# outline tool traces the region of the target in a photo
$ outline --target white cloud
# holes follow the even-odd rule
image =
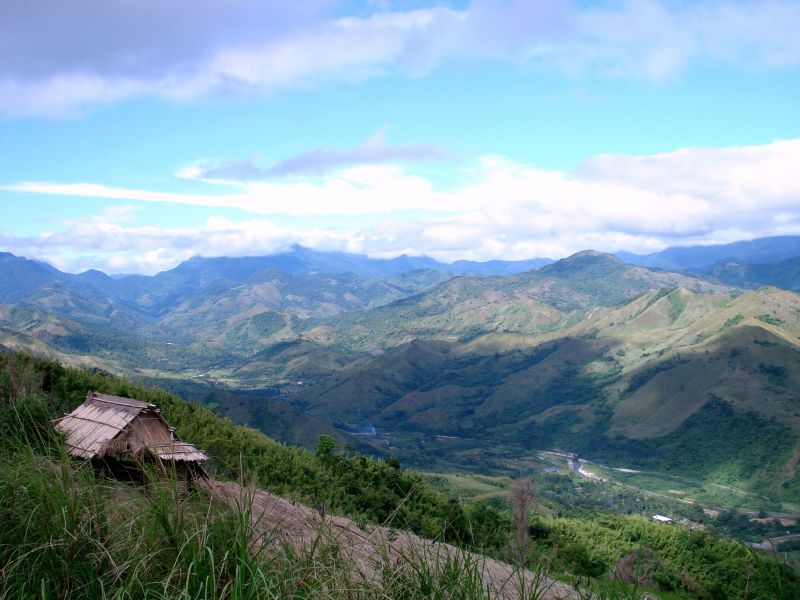
[[[0,233],[0,245],[11,251],[77,268],[97,264],[119,270],[156,271],[195,254],[212,255],[266,254],[299,243],[315,248],[365,252],[375,256],[427,254],[443,260],[556,257],[587,248],[649,252],[671,245],[726,242],[769,235],[800,234],[800,181],[795,172],[800,160],[800,140],[786,140],[764,145],[726,148],[693,148],[650,156],[603,155],[588,160],[571,172],[547,171],[498,157],[484,157],[464,172],[464,182],[449,190],[437,190],[431,181],[395,166],[373,165],[344,169],[318,180],[243,183],[242,194],[183,195],[111,188],[89,184],[18,184],[4,188],[34,193],[241,208],[263,216],[240,222],[214,217],[202,227],[186,228],[137,227],[129,225],[130,209],[118,209],[113,213],[62,223],[62,230],[28,238]],[[361,215],[370,213],[385,216],[371,225],[336,229],[279,226],[265,215]]]
[[[335,17],[328,8],[329,2],[265,2],[238,0],[223,4],[209,0],[135,3],[111,0],[100,6],[88,0],[73,3],[53,2],[46,15],[37,3],[11,0],[0,7],[0,112],[12,116],[68,116],[93,105],[146,96],[183,100],[220,92],[255,93],[394,75],[420,76],[452,59],[494,58],[580,74],[665,79],[696,63],[790,69],[800,64],[800,4],[792,0],[753,0],[674,3],[663,0],[631,0],[584,6],[563,0],[477,0],[462,10],[443,7],[377,12],[363,16]]]
[[[774,209],[783,206],[796,207],[798,202],[798,186],[794,183],[800,154],[800,140],[781,140],[771,144],[726,148],[692,148],[651,156],[636,156],[602,155],[586,161],[574,171],[581,179],[589,181],[611,181],[642,189],[658,189],[668,193],[682,193],[727,202],[730,208],[757,209],[766,202]]]
[[[253,182],[241,182],[242,192],[231,194],[196,194],[190,195],[111,187],[93,183],[70,183],[26,182],[0,186],[0,190],[75,197],[161,202],[188,205],[239,209],[258,214],[279,214],[299,216],[316,215],[343,215],[376,214],[408,210],[427,210],[454,211],[477,207],[477,198],[469,201],[450,195],[436,192],[428,180],[409,173],[400,167],[391,165],[362,165],[344,169],[318,180],[305,180]],[[235,182],[225,179],[201,181],[229,185]],[[192,172],[184,172],[184,176],[190,176]]]

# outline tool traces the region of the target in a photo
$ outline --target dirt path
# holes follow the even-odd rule
[[[461,550],[453,546],[428,540],[411,533],[377,526],[369,526],[363,529],[350,519],[336,516],[323,517],[315,510],[259,489],[245,488],[236,483],[211,480],[208,486],[213,495],[232,506],[250,506],[253,523],[264,544],[279,546],[286,543],[296,551],[307,550],[321,541],[335,543],[355,568],[369,580],[379,582],[386,562],[398,569],[411,558],[416,561],[422,559],[432,566],[442,563],[442,558],[465,559],[479,566],[481,577],[492,598],[515,600],[521,597],[520,591],[521,575],[525,579],[526,597],[544,600],[571,600],[579,597],[567,584],[543,577],[539,578],[527,569],[521,573],[509,564]],[[537,586],[541,593],[535,597],[530,591]]]

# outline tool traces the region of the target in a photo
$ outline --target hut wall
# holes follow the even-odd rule
[[[131,450],[136,451],[145,446],[153,447],[162,444],[169,444],[171,441],[170,431],[161,418],[157,415],[144,413],[140,415],[130,424],[128,429],[129,433]]]

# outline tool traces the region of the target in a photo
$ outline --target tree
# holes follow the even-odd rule
[[[333,455],[333,451],[339,447],[331,436],[324,434],[320,434],[318,437],[318,441],[315,452],[317,457],[321,460],[327,460]]]
[[[529,514],[533,501],[533,492],[529,478],[521,478],[516,481],[510,492],[510,500],[512,508],[512,518],[520,560],[523,561],[526,553],[528,541],[528,520]]]

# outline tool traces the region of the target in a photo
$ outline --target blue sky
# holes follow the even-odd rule
[[[69,6],[13,0],[0,5],[0,248],[72,271],[95,267],[111,272],[157,272],[193,255],[251,255],[282,251],[294,243],[381,256],[426,253],[442,260],[557,257],[587,248],[649,252],[671,245],[724,242],[800,231],[800,3],[790,1],[612,2],[522,1],[437,2],[258,2],[77,0]]]

